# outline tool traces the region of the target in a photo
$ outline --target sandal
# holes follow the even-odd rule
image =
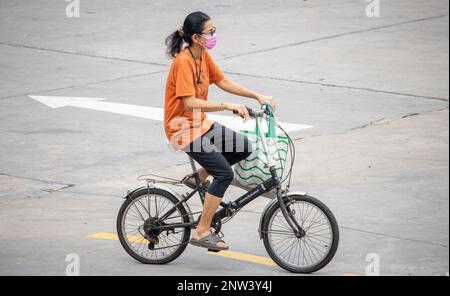
[[[228,245],[227,247],[221,247],[216,244],[220,242],[226,243],[216,235],[211,233],[211,234],[197,240],[195,239],[191,239],[190,242],[192,245],[209,249],[211,251],[220,251],[227,250],[229,249]]]

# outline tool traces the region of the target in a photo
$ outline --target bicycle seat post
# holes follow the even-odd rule
[[[192,157],[190,155],[189,157],[190,163],[193,173],[192,175],[194,176],[195,182],[197,186],[197,188],[200,188],[201,184],[200,183],[200,178],[196,168],[195,163]],[[201,190],[198,191],[202,204],[204,204],[204,198],[205,200],[204,192]]]
[[[197,173],[197,171],[194,160],[193,159],[190,155],[189,158],[191,166],[193,173],[193,174]]]
[[[195,163],[192,157],[190,155],[189,158],[191,166],[193,172],[192,175],[194,178],[195,182],[197,186],[200,186],[200,177],[197,171]]]

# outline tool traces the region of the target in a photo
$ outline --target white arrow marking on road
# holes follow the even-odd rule
[[[164,117],[164,109],[162,108],[119,103],[109,102],[105,102],[106,98],[74,97],[42,96],[30,95],[28,96],[51,108],[58,108],[70,106],[100,111],[113,113],[154,120],[163,121]],[[245,122],[241,119],[235,116],[226,116],[209,113],[206,115],[210,120],[218,122],[236,131],[243,130],[254,130],[255,126],[255,120],[249,120]],[[282,122],[277,123],[287,132],[311,128],[314,126]]]

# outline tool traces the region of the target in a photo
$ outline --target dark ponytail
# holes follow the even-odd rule
[[[174,57],[181,51],[183,43],[183,39],[180,34],[179,29],[171,34],[166,38],[165,43],[167,47],[167,53],[170,57]]]
[[[167,53],[170,57],[174,58],[182,49],[183,43],[185,42],[192,46],[192,36],[196,34],[202,34],[204,27],[204,23],[211,18],[203,12],[198,11],[192,13],[187,16],[182,27],[171,34],[165,39],[165,43],[167,47]]]

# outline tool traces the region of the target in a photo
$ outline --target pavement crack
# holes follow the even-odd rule
[[[95,196],[112,197],[118,199],[124,199],[125,194],[121,196],[112,194],[108,194],[93,192],[86,192],[76,191],[68,190],[64,192],[67,193],[76,194],[80,195]]]
[[[420,115],[420,113],[411,113],[407,114],[401,117],[401,119],[409,117],[414,116]]]
[[[421,112],[417,113],[409,113],[396,118],[393,118],[388,120],[384,117],[369,122],[360,126],[355,127],[339,132],[331,133],[327,133],[314,135],[302,137],[293,137],[293,141],[297,141],[306,139],[319,137],[324,136],[340,135],[348,133],[355,130],[364,129],[369,127],[374,126],[388,125],[396,121],[404,119],[410,117],[428,113],[444,111],[444,110],[448,110],[448,105],[447,107],[434,110]]]
[[[447,103],[450,99],[446,98],[431,96],[415,94],[384,90],[370,88],[345,85],[329,83],[318,82],[302,80],[282,78],[270,76],[266,76],[253,74],[234,72],[227,71],[223,71],[223,73],[232,75],[248,77],[255,78],[267,79],[279,81],[289,82],[302,84],[322,86],[323,87],[328,87],[345,89],[385,94],[401,96],[431,100],[446,101]]]
[[[224,57],[216,60],[219,61],[248,55],[276,50],[310,43],[342,37],[362,33],[369,32],[382,29],[394,27],[402,25],[420,22],[441,18],[442,18],[448,15],[446,14],[440,15],[423,18],[415,19],[407,21],[390,24],[359,30],[352,31],[338,34],[335,34],[318,38],[296,42],[279,46],[264,49],[256,50],[229,56]]]
[[[76,184],[72,184],[64,182],[58,181],[46,180],[34,178],[20,176],[4,173],[0,173],[0,176],[5,176],[13,178],[28,180],[34,181],[46,184],[55,184],[65,186],[57,190],[59,190],[67,188],[76,186]]]
[[[386,234],[381,233],[372,231],[363,230],[349,227],[345,227],[341,226],[340,228],[352,231],[360,232],[364,233],[369,234],[386,237],[401,240],[419,243],[429,245],[445,248],[448,248],[449,246],[445,244],[441,243],[425,241],[416,239],[407,238],[399,236]]]
[[[355,130],[362,129],[375,125],[379,125],[381,124],[378,124],[382,122],[387,118],[383,117],[382,118],[371,121],[369,123],[359,126],[352,128],[351,128],[347,131],[351,131]],[[387,124],[391,121],[385,121],[385,124]],[[404,118],[403,115],[402,118]]]
[[[57,49],[53,49],[35,46],[13,43],[4,42],[0,41],[0,45],[12,47],[30,49],[43,51],[59,53],[80,56],[108,60],[133,63],[143,64],[159,66],[167,67],[169,65],[155,62],[150,62],[146,61],[115,57],[105,56],[88,53],[80,52],[74,52],[65,50]]]
[[[136,74],[125,76],[118,77],[104,80],[88,82],[86,83],[68,86],[61,87],[59,88],[47,89],[32,91],[25,93],[12,95],[0,98],[0,100],[4,100],[24,96],[26,96],[31,93],[42,93],[47,92],[45,93],[56,91],[65,90],[80,87],[94,85],[104,83],[117,81],[127,79],[139,77],[162,73],[167,71],[165,70],[158,70],[158,71]]]
[[[72,184],[67,184],[69,185],[66,185],[60,188],[56,189],[43,189],[42,191],[49,193],[58,192],[62,190],[64,190],[68,188],[74,187],[76,185]]]

